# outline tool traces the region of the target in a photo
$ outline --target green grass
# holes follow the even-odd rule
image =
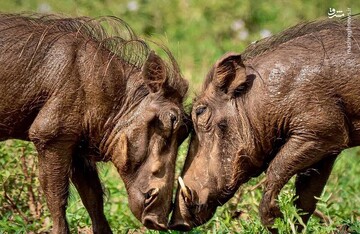
[[[149,37],[164,41],[177,58],[183,74],[190,82],[189,103],[192,97],[199,89],[205,75],[213,63],[226,51],[240,52],[253,41],[260,39],[263,32],[277,33],[301,21],[327,17],[327,13],[330,7],[346,12],[347,8],[351,8],[352,13],[360,13],[360,5],[357,0],[318,0],[294,1],[275,0],[270,2],[262,1],[254,1],[176,0],[172,1],[162,0],[61,0],[0,0],[0,9],[4,12],[41,11],[64,14],[70,16],[90,16],[113,15],[124,19],[140,36]],[[36,177],[37,171],[36,165],[37,157],[32,144],[18,141],[0,142],[0,233],[15,233],[44,232],[52,226],[48,211]],[[317,217],[312,217],[307,227],[306,233],[331,233],[348,227],[350,233],[360,233],[360,153],[356,148],[346,151],[339,157],[323,194],[319,199],[318,210],[328,218],[328,223],[324,223]],[[255,188],[264,176],[260,176],[241,187],[235,197],[222,207],[218,208],[215,216],[206,224],[193,230],[189,233],[265,233],[258,216],[258,207],[261,197],[261,187]],[[108,163],[98,164],[106,194],[105,213],[115,233],[159,233],[146,230],[136,219],[129,210],[126,192],[123,183],[113,166]],[[285,219],[275,221],[281,233],[292,233],[292,227],[299,216],[291,203],[294,199],[294,184],[292,180],[282,191],[279,200]],[[69,199],[67,216],[73,233],[87,233],[91,222],[75,190],[71,188],[72,194]],[[179,175],[186,153],[186,145],[180,149],[176,174]],[[135,3],[137,9],[131,11],[131,4]],[[25,175],[24,170],[29,172],[29,176]]]

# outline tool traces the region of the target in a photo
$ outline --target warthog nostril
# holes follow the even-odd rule
[[[149,205],[154,199],[155,201],[155,199],[159,193],[159,189],[157,188],[153,188],[151,189],[146,193],[145,194],[145,199],[144,203],[145,207]]]

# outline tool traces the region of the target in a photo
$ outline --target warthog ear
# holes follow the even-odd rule
[[[154,51],[151,51],[144,65],[143,66],[142,73],[144,78],[145,84],[149,87],[150,91],[154,93],[159,91],[162,87],[166,80],[166,68],[164,63],[160,57],[156,55]]]
[[[249,82],[251,83],[255,75],[250,75],[246,73],[245,67],[242,61],[241,55],[233,52],[227,53],[216,62],[215,67],[215,83],[218,88],[223,92],[232,96],[237,96],[247,91],[249,87]]]

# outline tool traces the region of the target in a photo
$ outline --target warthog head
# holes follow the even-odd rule
[[[193,103],[192,118],[195,131],[192,135],[188,153],[182,174],[183,178],[179,177],[179,183],[172,220],[169,227],[175,229],[186,231],[207,221],[212,217],[218,206],[223,204],[233,196],[239,184],[248,178],[243,172],[250,168],[248,150],[253,146],[249,120],[242,110],[243,106],[242,96],[250,89],[254,78],[252,74],[248,74],[238,54],[231,53],[226,55],[218,61],[210,72],[205,82],[203,90]]]
[[[188,87],[187,82],[177,72],[170,72],[163,60],[152,51],[140,70],[136,75],[140,77],[126,86],[130,93],[126,99],[123,110],[118,118],[115,117],[113,122],[119,126],[112,127],[112,130],[105,144],[112,161],[116,167],[124,182],[129,196],[129,207],[134,214],[147,228],[162,230],[167,229],[168,217],[171,210],[175,164],[178,147],[188,135],[190,121],[183,110],[182,103]]]

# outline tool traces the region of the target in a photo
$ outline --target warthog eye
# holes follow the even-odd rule
[[[174,114],[172,113],[168,114],[170,115],[170,120],[173,126],[176,124],[177,120],[177,116]]]
[[[204,113],[207,107],[205,106],[198,106],[200,107],[196,108],[195,112],[197,116],[198,116]]]

